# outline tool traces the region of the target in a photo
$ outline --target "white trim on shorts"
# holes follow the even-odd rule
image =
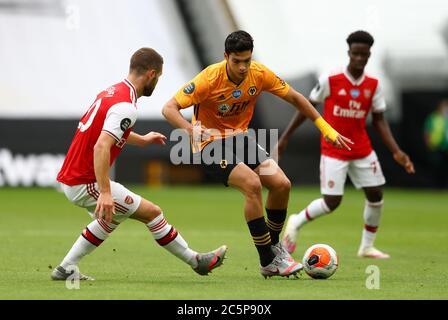
[[[111,193],[115,203],[115,215],[113,216],[113,220],[120,223],[132,215],[138,208],[141,202],[141,196],[134,193],[129,190],[122,185],[114,181],[110,181]],[[98,198],[99,196],[98,185],[96,182],[89,184],[82,184],[73,186],[69,186],[61,183],[61,187],[69,201],[78,206],[87,209],[88,213],[93,217],[93,213],[96,207]]]
[[[376,154],[373,150],[367,157],[353,160],[342,160],[322,155],[321,154],[320,169],[321,195],[343,195],[347,174],[354,185],[358,189],[365,187],[371,187],[384,185],[386,181]]]

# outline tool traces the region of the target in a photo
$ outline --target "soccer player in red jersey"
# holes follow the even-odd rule
[[[309,99],[313,105],[324,104],[323,116],[333,128],[343,135],[351,138],[354,143],[350,152],[344,149],[332,148],[325,139],[321,139],[321,156],[320,169],[321,193],[323,197],[313,201],[298,214],[294,214],[289,217],[283,238],[283,243],[289,252],[293,252],[296,245],[298,230],[308,222],[333,211],[338,207],[342,200],[347,173],[356,188],[363,188],[366,199],[364,211],[364,225],[361,244],[357,256],[376,258],[389,258],[388,254],[382,252],[374,247],[374,242],[379,224],[383,206],[383,197],[382,186],[385,181],[377,156],[371,145],[365,126],[368,113],[372,112],[373,125],[395,160],[410,174],[414,173],[414,166],[407,154],[402,151],[392,135],[388,124],[383,115],[386,105],[378,79],[365,74],[365,67],[371,54],[370,49],[374,42],[373,36],[364,31],[355,31],[347,37],[349,64],[345,69],[321,77],[318,83],[311,93]],[[278,148],[279,154],[285,150],[288,139],[293,132],[306,118],[301,112],[296,114],[279,140]]]
[[[130,63],[130,70],[127,78],[101,92],[81,119],[62,167],[57,177],[66,196],[75,205],[85,208],[94,219],[83,231],[59,266],[54,269],[51,275],[52,280],[66,280],[74,271],[80,280],[93,280],[93,278],[78,273],[76,268],[80,260],[95,249],[127,218],[135,219],[145,224],[157,242],[171,253],[189,265],[199,274],[206,275],[213,269],[221,265],[227,248],[223,246],[211,252],[202,254],[192,250],[174,227],[167,222],[160,207],[132,192],[119,183],[110,180],[109,173],[110,167],[126,143],[142,147],[152,144],[165,144],[166,136],[153,131],[143,135],[132,132],[137,116],[137,99],[142,96],[151,96],[162,73],[164,59],[152,48],[141,48],[132,55]]]

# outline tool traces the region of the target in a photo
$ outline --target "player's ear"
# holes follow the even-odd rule
[[[224,52],[224,56],[225,60],[227,60],[228,62],[229,56],[227,53],[228,52]]]
[[[156,70],[152,69],[149,69],[147,73],[147,76],[150,78],[154,78],[157,74]]]

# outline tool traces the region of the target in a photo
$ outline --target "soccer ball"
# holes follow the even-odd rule
[[[303,260],[303,264],[305,272],[311,277],[317,279],[326,279],[333,275],[337,269],[338,265],[338,257],[334,249],[328,245],[324,244],[316,244],[307,249],[304,255]]]

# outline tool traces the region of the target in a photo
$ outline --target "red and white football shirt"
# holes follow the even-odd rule
[[[366,120],[367,116],[370,111],[380,113],[386,111],[386,104],[384,98],[378,79],[363,74],[360,78],[355,80],[346,69],[342,71],[320,77],[319,82],[310,94],[310,100],[324,104],[323,117],[332,127],[342,135],[351,139],[354,143],[351,147],[351,151],[344,149],[338,149],[321,137],[321,153],[327,156],[343,160],[348,160],[359,159],[368,156],[372,150],[370,140],[366,131]]]
[[[100,93],[94,102],[81,119],[61,169],[57,177],[58,181],[70,186],[92,183],[96,181],[93,156],[94,147],[101,133],[105,132],[111,136],[116,140],[116,144],[111,147],[110,166],[112,164],[122,149],[136,121],[137,117],[136,101],[137,97],[135,89],[126,78],[125,80],[108,88]]]

